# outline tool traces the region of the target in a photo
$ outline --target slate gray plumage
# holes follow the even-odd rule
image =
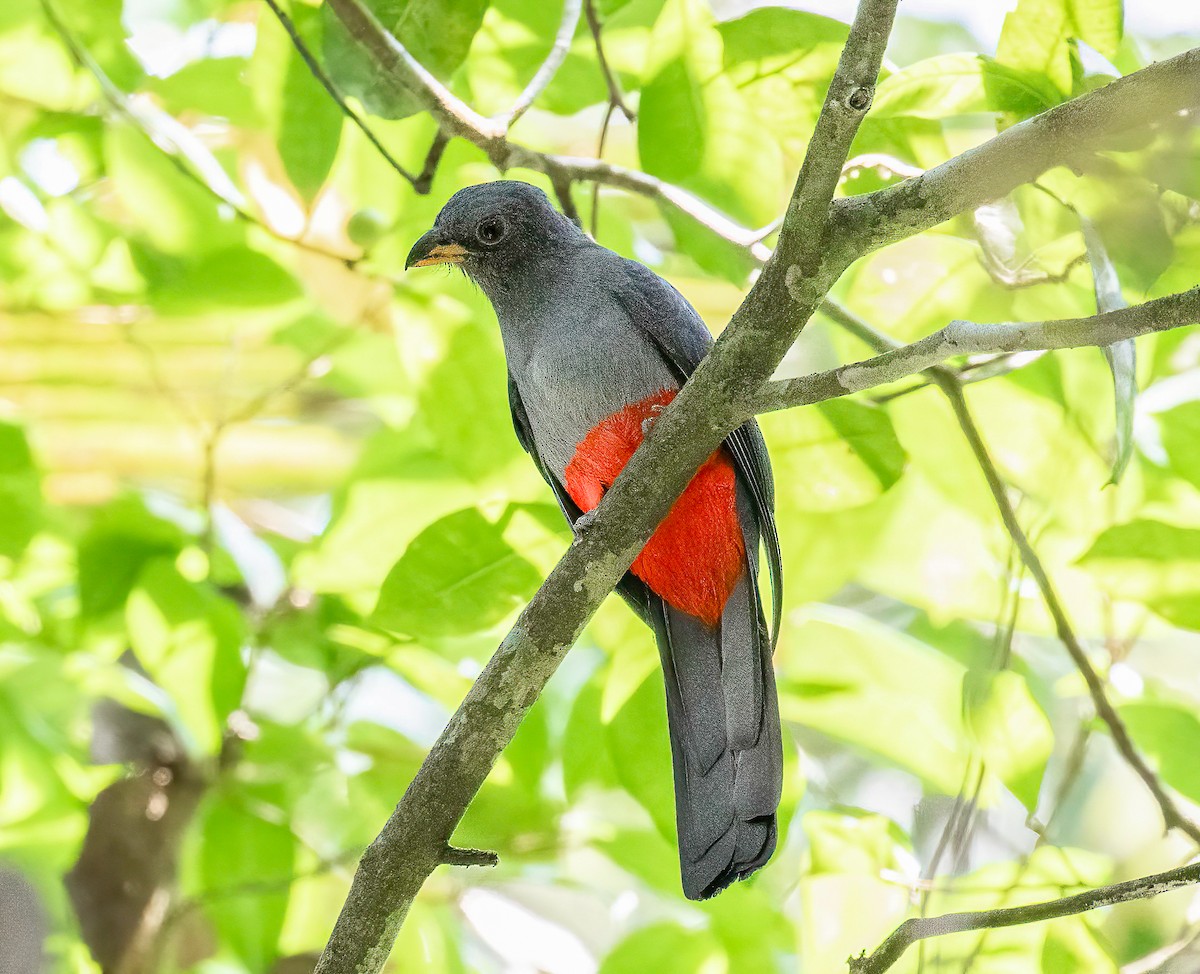
[[[508,369],[509,397],[517,436],[556,495],[565,516],[573,525],[582,514],[565,488],[565,471],[579,443],[600,420],[661,390],[679,388],[705,355],[713,340],[697,313],[674,288],[648,269],[597,245],[554,209],[541,191],[524,183],[505,181],[473,186],[454,195],[409,255],[409,265],[444,254],[478,283],[497,313]],[[716,629],[664,602],[636,577],[627,573],[618,591],[654,630],[663,666],[675,783],[681,875],[687,897],[707,898],[763,865],[774,851],[782,776],[780,727],[771,656],[780,621],[781,563],[773,512],[774,490],[769,459],[758,426],[751,420],[725,441],[736,471],[737,506],[745,542],[747,571],[731,594]],[[760,538],[765,544],[772,581],[774,625],[768,630],[757,585]]]

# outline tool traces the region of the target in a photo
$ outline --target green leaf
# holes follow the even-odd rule
[[[243,76],[248,66],[246,59],[237,57],[196,60],[167,77],[147,79],[145,87],[159,98],[167,111],[176,116],[192,112],[225,119],[234,125],[246,128],[256,128],[262,126],[264,122],[255,100],[246,97],[246,81]]]
[[[194,256],[231,246],[244,237],[244,231],[232,217],[223,217],[219,211],[219,201],[196,182],[181,174],[172,164],[166,153],[130,124],[115,122],[104,128],[104,150],[107,167],[117,199],[137,230],[157,248],[167,253]]]
[[[720,956],[720,948],[710,933],[702,930],[688,929],[671,923],[662,922],[643,927],[626,938],[611,951],[600,966],[599,974],[643,974],[651,970],[658,974],[698,974],[711,968],[724,969]]]
[[[42,503],[40,482],[26,438],[20,427],[0,421],[0,512],[0,554],[14,558],[20,554],[37,531],[42,521]]]
[[[794,410],[763,417],[763,427],[776,456],[777,479],[789,502],[806,511],[832,512],[859,507],[876,499],[891,489],[901,477],[907,458],[885,408],[843,398],[823,403],[813,409]]]
[[[988,771],[998,777],[1031,814],[1036,810],[1043,776],[1054,745],[1053,730],[1047,717],[1034,699],[1024,678],[1016,672],[1002,671],[991,673],[968,673],[964,696],[967,728],[984,761]]]
[[[1102,351],[1113,375],[1116,421],[1116,454],[1109,483],[1116,485],[1131,459],[1134,445],[1133,428],[1137,391],[1137,371],[1136,344],[1133,338],[1102,347]],[[1092,273],[1098,313],[1103,313],[1127,307],[1121,288],[1116,268],[1109,256],[1098,230],[1091,221],[1081,217],[1081,224]]]
[[[6,0],[0,17],[4,17],[0,32],[0,92],[47,108],[52,111],[82,111],[95,92],[94,81],[74,63],[65,47],[44,21],[41,5],[33,0]]]
[[[384,28],[399,40],[422,66],[445,83],[465,59],[488,6],[488,0],[364,0],[364,4]],[[324,46],[325,62],[331,75],[342,91],[359,99],[371,114],[390,119],[404,118],[422,110],[421,103],[393,81],[385,77],[363,48],[352,39],[328,5],[322,5],[325,12]]]
[[[765,6],[717,26],[723,41],[723,64],[725,73],[742,94],[746,105],[758,120],[760,126],[778,139],[791,165],[798,165],[815,123],[847,33],[846,24],[832,18],[780,6]]]
[[[196,263],[176,264],[151,263],[143,258],[141,265],[149,283],[151,299],[162,313],[189,314],[215,307],[254,308],[280,304],[300,296],[302,290],[295,278],[279,264],[264,254],[251,248],[239,246],[208,254]]]
[[[1200,400],[1191,400],[1157,414],[1156,418],[1161,432],[1162,442],[1168,456],[1172,472],[1200,488],[1200,451],[1195,450],[1200,438]]]
[[[872,118],[909,116],[939,120],[952,115],[978,113],[1003,112],[1025,117],[1036,114],[1059,103],[1061,96],[1040,74],[1002,64],[987,56],[963,53],[941,55],[919,62],[885,78],[878,87],[871,109]]]
[[[175,558],[185,543],[183,532],[175,525],[151,514],[138,497],[126,496],[99,510],[79,545],[78,566],[81,613],[85,616],[97,616],[122,606],[144,565],[159,557]]]
[[[869,752],[916,775],[944,793],[954,793],[959,788],[966,759],[965,736],[961,712],[961,690],[964,668],[914,639],[851,611],[823,607],[804,611],[802,622],[786,631],[779,652],[780,709],[783,717]]]
[[[224,791],[210,807],[201,824],[200,875],[204,885],[204,894],[201,898],[207,915],[219,932],[220,939],[250,971],[269,971],[277,954],[277,944],[287,909],[296,852],[296,840],[286,825],[268,821],[251,811],[233,794]]]
[[[655,666],[655,671],[645,678],[607,721],[605,737],[612,765],[623,787],[646,809],[661,835],[674,845],[676,834],[674,795],[665,701],[662,676]]]
[[[214,755],[221,747],[227,717],[240,705],[247,672],[241,654],[246,625],[236,606],[201,585],[186,580],[167,559],[157,559],[146,563],[128,600],[126,614],[130,646],[155,683],[166,691],[177,709],[191,743]]]
[[[808,840],[809,865],[806,874],[835,873],[858,873],[877,877],[881,871],[895,871],[902,868],[901,857],[912,853],[900,840],[900,830],[885,816],[866,813],[859,815],[833,811],[811,810],[802,817],[803,830]]]
[[[535,568],[504,541],[501,527],[487,520],[476,508],[469,508],[441,518],[418,535],[385,579],[372,620],[384,628],[420,637],[460,635],[492,627],[528,599],[541,580]]]
[[[1110,60],[1116,55],[1123,33],[1123,0],[1020,0],[1015,10],[1006,16],[997,51],[997,60],[1013,67],[1043,74],[1065,97],[1075,92],[1080,68],[1070,42],[1074,39],[1082,40]]]
[[[1194,758],[1200,748],[1200,718],[1191,710],[1174,704],[1154,702],[1130,704],[1120,707],[1120,714],[1139,751],[1149,758],[1163,780],[1193,802],[1200,802],[1200,766]]]
[[[783,161],[779,145],[755,118],[734,80],[723,72],[723,40],[707,7],[698,0],[668,0],[655,25],[639,109],[638,148],[643,167],[650,173],[694,191],[743,224],[760,227],[775,217],[785,193]]]
[[[472,480],[479,480],[507,462],[517,459],[521,451],[513,432],[506,385],[507,372],[496,328],[488,323],[462,326],[455,332],[443,359],[429,375],[420,393],[418,411],[422,423],[429,431],[438,451],[463,475]]]
[[[1185,527],[1147,519],[1120,524],[1104,531],[1080,560],[1106,590],[1116,597],[1144,603],[1175,624],[1188,628],[1200,629],[1200,528]]]
[[[288,177],[304,199],[310,203],[324,184],[337,154],[344,118],[340,107],[316,79],[295,48],[286,32],[272,15],[260,20],[255,53],[254,94],[262,112],[269,119],[281,160]],[[320,50],[325,19],[317,8],[301,3],[293,3],[290,10],[293,23],[310,50]]]

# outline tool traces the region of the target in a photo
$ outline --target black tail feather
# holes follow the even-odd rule
[[[714,629],[652,597],[651,614],[663,663],[674,774],[681,874],[685,894],[691,899],[706,899],[761,867],[773,853],[777,836],[775,812],[780,796],[782,777],[781,739],[769,635],[750,575],[730,597],[721,626]]]

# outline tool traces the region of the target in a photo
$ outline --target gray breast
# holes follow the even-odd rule
[[[571,301],[550,303],[529,330],[523,368],[514,373],[539,452],[555,473],[561,477],[579,442],[598,423],[632,402],[639,401],[665,388],[677,388],[678,384],[656,347],[630,321],[614,295],[592,293],[582,302],[577,293]]]

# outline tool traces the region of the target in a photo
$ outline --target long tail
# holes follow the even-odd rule
[[[756,587],[757,531],[747,529],[748,570],[730,596],[718,627],[713,627],[658,600],[651,613],[664,670],[675,787],[678,840],[683,889],[688,899],[706,899],[761,867],[771,857],[777,838],[776,812],[782,787],[782,758],[779,714],[771,656],[771,644]],[[743,512],[743,525],[753,524]]]

